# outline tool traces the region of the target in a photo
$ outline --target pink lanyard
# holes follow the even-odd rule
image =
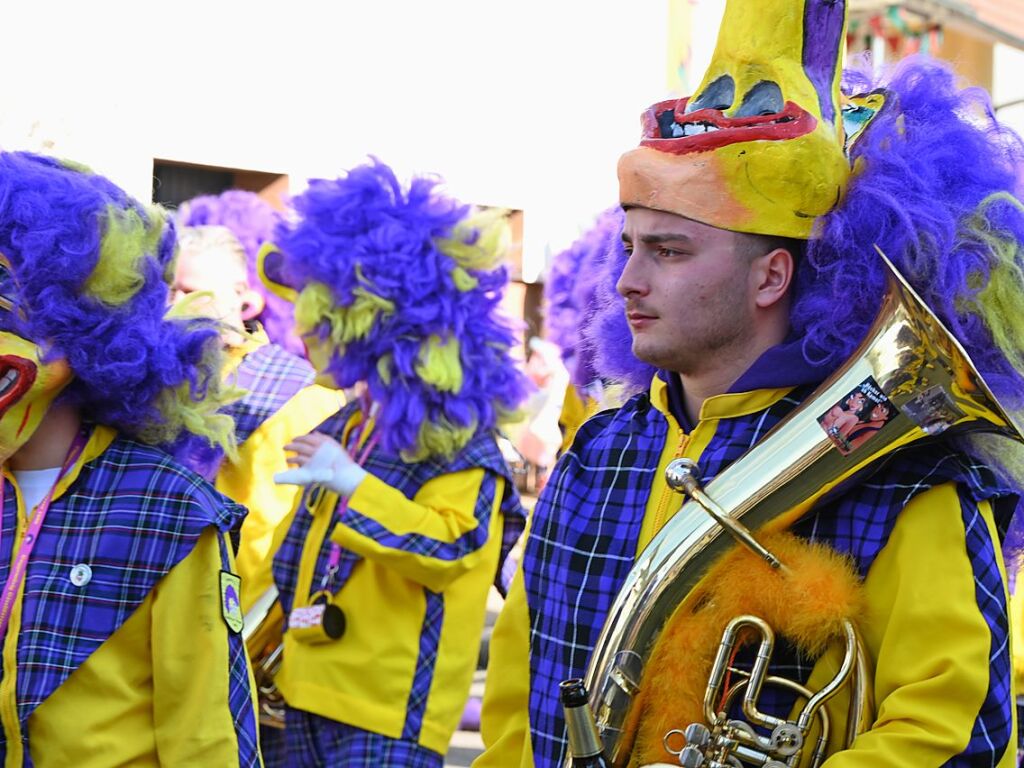
[[[14,602],[24,580],[28,561],[37,539],[57,486],[80,455],[87,442],[85,435],[80,432],[70,447],[57,479],[44,499],[36,508],[17,553],[15,563],[10,572],[0,600],[0,638],[6,634]],[[4,477],[0,473],[0,513],[3,509],[6,483]]]
[[[329,589],[339,569],[341,558],[341,546],[332,541],[327,568],[321,583],[321,591]],[[362,467],[378,441],[379,433],[375,431],[368,439],[363,449],[356,458],[358,465]],[[370,417],[367,415],[358,432],[352,442],[357,447]],[[340,501],[337,512],[342,515],[346,511],[348,503],[347,497]]]

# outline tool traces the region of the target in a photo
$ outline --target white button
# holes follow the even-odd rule
[[[92,577],[92,571],[89,565],[85,564],[76,564],[71,570],[70,575],[70,579],[73,585],[77,587],[82,587],[89,583]]]

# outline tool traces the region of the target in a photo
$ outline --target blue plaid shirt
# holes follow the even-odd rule
[[[218,493],[199,476],[180,466],[162,451],[118,436],[101,454],[85,462],[68,489],[52,502],[27,568],[17,646],[17,708],[27,766],[31,764],[27,723],[29,716],[132,615],[162,577],[191,552],[203,531],[211,526],[226,532],[245,514],[245,509]],[[229,636],[229,697],[241,751],[241,766],[258,766],[255,716],[250,695],[247,657],[240,636]],[[4,498],[0,536],[0,583],[7,582],[17,524],[17,499],[9,488]],[[93,575],[87,586],[77,588],[68,577],[73,565],[88,563]],[[6,755],[6,738],[0,730],[0,760]],[[223,568],[229,570],[228,549],[222,547]],[[90,445],[105,438],[94,433]]]
[[[225,407],[224,412],[232,416],[235,422],[235,432],[237,443],[241,445],[268,419],[301,390],[314,382],[315,372],[307,361],[292,354],[276,344],[267,343],[246,355],[236,370],[233,383],[247,392],[243,397]]]
[[[539,768],[561,767],[565,754],[565,728],[557,693],[560,680],[584,676],[594,647],[609,610],[635,560],[636,548],[660,457],[668,435],[668,421],[642,393],[619,409],[599,414],[582,426],[571,449],[561,458],[537,504],[524,556],[523,575],[530,615],[530,721],[534,759]],[[992,674],[988,696],[976,723],[969,746],[955,765],[993,765],[1007,745],[1012,721],[1005,602],[994,546],[977,511],[977,501],[1008,493],[986,469],[943,447],[902,454],[839,499],[819,506],[794,527],[795,532],[853,555],[863,576],[888,538],[901,509],[916,495],[951,479],[959,483],[979,605],[992,631]],[[719,421],[716,432],[699,459],[706,483],[754,445],[810,392],[810,385],[798,388],[765,410]],[[814,664],[777,648],[771,671],[805,681]],[[780,694],[761,708],[785,716],[793,702]]]

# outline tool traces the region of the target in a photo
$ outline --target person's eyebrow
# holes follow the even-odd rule
[[[668,233],[653,233],[642,235],[640,239],[643,243],[651,245],[656,245],[669,242],[681,244],[685,246],[691,246],[694,244],[692,238],[684,234],[667,232]]]

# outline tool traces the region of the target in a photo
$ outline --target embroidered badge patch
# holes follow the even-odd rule
[[[229,628],[236,634],[242,631],[244,620],[240,604],[240,588],[241,580],[238,575],[222,570],[220,574],[220,586],[222,617]]]

